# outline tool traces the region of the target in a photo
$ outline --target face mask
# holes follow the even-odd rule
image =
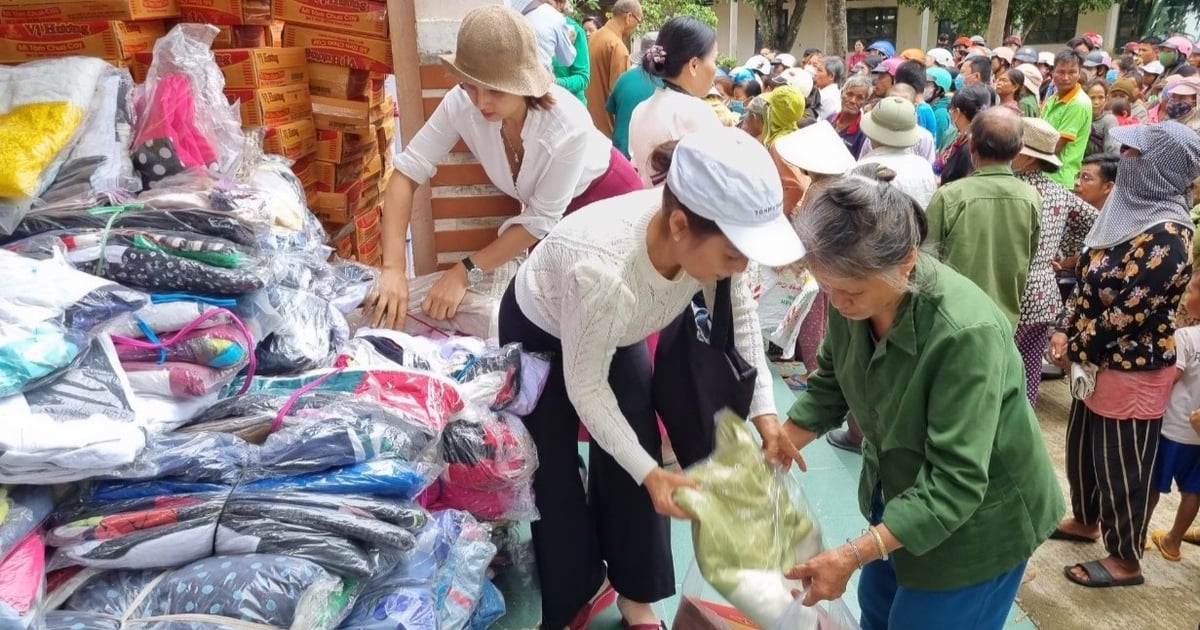
[[[815,76],[818,72],[818,67],[815,65],[806,65],[804,69],[810,73],[808,74]]]
[[[740,115],[745,113],[745,107],[742,102],[737,100],[733,100],[730,104],[730,109],[735,113]]]
[[[1159,54],[1159,59],[1160,63],[1165,67],[1169,68],[1176,63],[1178,56],[1177,52],[1164,52]]]
[[[964,85],[964,75],[960,74],[954,78],[954,82],[955,90],[958,91],[963,89]]]
[[[1166,112],[1169,119],[1178,119],[1185,116],[1192,111],[1193,105],[1187,102],[1171,102],[1167,104]]]

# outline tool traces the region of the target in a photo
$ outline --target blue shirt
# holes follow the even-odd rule
[[[623,73],[616,82],[606,104],[606,110],[614,116],[615,122],[612,140],[614,146],[629,159],[629,127],[633,111],[638,105],[652,96],[657,88],[663,87],[661,80],[650,76],[641,67],[634,67]]]
[[[937,121],[933,108],[927,103],[922,102],[917,104],[916,109],[918,120],[918,125],[928,130],[935,140],[939,137],[939,133]]]

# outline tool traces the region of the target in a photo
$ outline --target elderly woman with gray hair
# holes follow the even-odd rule
[[[827,337],[818,354],[818,367],[789,413],[784,433],[800,448],[839,425],[849,410],[859,419],[865,439],[858,505],[869,526],[866,532],[789,570],[787,576],[807,585],[806,605],[842,595],[854,570],[862,570],[858,592],[864,630],[891,628],[1002,628],[1032,552],[1050,535],[1065,506],[1032,408],[1024,397],[1024,368],[1006,316],[973,282],[919,250],[928,230],[922,208],[894,185],[855,174],[818,191],[793,223],[808,252],[803,260],[830,300]]]
[[[866,141],[866,137],[861,128],[862,111],[873,89],[873,84],[870,78],[856,75],[847,79],[840,92],[840,99],[841,109],[826,119],[835,129],[852,156],[859,156]]]

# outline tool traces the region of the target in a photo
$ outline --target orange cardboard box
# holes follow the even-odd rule
[[[181,15],[186,21],[219,25],[268,25],[272,23],[271,10],[272,0],[178,0]]]
[[[330,30],[361,34],[382,38],[388,38],[387,3],[370,0],[275,0],[272,10],[273,18],[291,24],[301,24],[311,26],[321,30]]]
[[[306,119],[311,120],[312,108],[307,85],[299,84],[284,87],[234,90],[225,89],[225,94],[231,103],[240,101],[240,109],[243,127],[274,127],[287,123]]]
[[[307,84],[307,71],[305,59],[305,51],[301,48],[245,48],[239,49],[213,50],[213,54],[224,75],[227,89],[247,89],[277,87],[298,84]]]
[[[371,266],[379,266],[382,262],[382,238],[381,235],[357,247],[355,254],[356,260],[363,264]]]
[[[346,33],[339,33],[289,24],[284,29],[284,45],[306,48],[308,61],[382,73],[390,73],[392,65],[392,51],[389,39]]]
[[[73,23],[61,22],[0,23],[0,62],[19,62],[75,55],[96,57],[123,65],[125,61],[136,53],[152,50],[154,42],[166,32],[163,21],[137,22],[125,22],[100,20]]]
[[[274,23],[270,25],[218,25],[219,32],[212,44],[213,49],[276,47],[282,46],[283,23]]]
[[[313,95],[332,98],[351,99],[367,98],[372,87],[371,75],[369,71],[318,63],[309,62],[308,69],[310,91]]]
[[[351,251],[357,251],[365,244],[381,236],[381,207],[376,205],[352,219],[349,223],[338,227],[333,237],[335,241],[344,238],[348,239]]]
[[[293,173],[299,181],[302,188],[307,189],[311,188],[315,185],[316,181],[315,177],[316,173],[313,167],[314,159],[310,156],[294,162],[291,167]]]
[[[323,221],[343,224],[377,204],[380,195],[378,189],[373,182],[358,181],[344,192],[317,192],[316,201],[312,206],[313,213]]]
[[[178,0],[60,0],[56,2],[44,0],[0,0],[0,22],[57,22],[111,20],[149,20],[179,17],[180,13]]]
[[[325,162],[339,164],[355,159],[371,149],[376,141],[371,134],[358,134],[318,128],[317,132],[318,144],[316,159]]]
[[[382,170],[382,160],[378,153],[369,151],[360,158],[344,164],[335,164],[319,161],[315,162],[314,167],[316,171],[317,187],[320,192],[334,192],[345,191],[351,186],[360,181],[375,185]]]
[[[344,259],[351,259],[354,254],[354,244],[351,235],[343,230],[340,231],[329,229],[333,226],[326,226],[327,232],[334,232],[335,234],[331,239],[333,245],[337,256]]]
[[[342,99],[336,99],[312,96],[314,121],[320,129],[330,129],[352,133],[368,134],[373,132],[376,125],[380,123],[385,116],[385,109],[381,106],[373,106],[365,101]]]
[[[280,155],[293,160],[298,160],[316,152],[316,130],[311,120],[305,119],[270,128],[264,141],[264,150],[269,153]]]

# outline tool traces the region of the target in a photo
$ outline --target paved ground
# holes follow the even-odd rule
[[[1200,619],[1200,547],[1185,546],[1183,563],[1167,563],[1155,551],[1147,552],[1145,569],[1147,585],[1133,588],[1093,590],[1075,586],[1062,578],[1063,565],[1102,556],[1100,545],[1080,545],[1050,541],[1037,551],[1031,563],[1035,577],[1024,586],[1005,629],[1088,630],[1120,629],[1157,630],[1192,630]],[[805,450],[809,471],[798,475],[822,525],[826,543],[835,544],[861,532],[865,524],[855,505],[860,458],[832,448],[822,440]],[[1037,412],[1060,478],[1063,470],[1063,438],[1070,396],[1062,382],[1046,383]],[[497,626],[503,630],[524,630],[534,628],[539,620],[537,592],[530,583],[501,576],[498,581],[508,600],[509,613]],[[682,592],[692,558],[690,528],[686,523],[676,522],[673,528],[676,574]],[[1176,497],[1165,498],[1154,520],[1154,527],[1166,527],[1174,514]],[[593,622],[592,630],[614,630],[620,627],[615,606]],[[781,414],[789,407],[794,395],[780,382],[776,382],[776,397]],[[678,596],[658,604],[659,615],[670,624],[678,604]],[[856,615],[859,607],[852,586],[844,601]],[[704,596],[719,599],[710,590]]]

